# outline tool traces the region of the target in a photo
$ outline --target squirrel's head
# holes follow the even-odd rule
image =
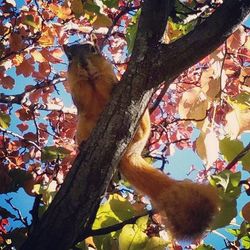
[[[77,64],[77,66],[80,66],[84,68],[88,67],[89,60],[91,60],[91,58],[100,57],[102,57],[97,46],[96,47],[93,43],[87,42],[89,43],[79,44],[75,44],[70,46],[66,45],[63,45],[64,50],[69,62],[69,67],[73,64]]]
[[[95,80],[103,78],[103,76],[111,82],[117,81],[115,75],[114,75],[112,66],[105,58],[100,52],[98,47],[90,42],[82,44],[75,44],[70,46],[66,45],[63,46],[64,50],[69,62],[68,69],[68,78],[74,82],[79,80],[84,80],[89,81],[93,83]]]

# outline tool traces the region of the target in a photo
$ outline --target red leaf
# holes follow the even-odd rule
[[[18,75],[22,74],[26,77],[30,76],[34,70],[33,61],[34,63],[33,59],[29,58],[31,59],[25,60],[17,67],[16,68],[16,74]]]
[[[20,131],[22,132],[28,129],[29,126],[25,123],[21,123],[23,124],[18,124],[17,126]]]
[[[15,112],[17,117],[21,120],[23,121],[32,120],[33,117],[31,111],[29,109],[25,108],[22,108],[20,109]]]
[[[14,87],[15,81],[11,76],[6,76],[1,79],[1,85],[4,87],[2,88],[8,89],[12,89]]]

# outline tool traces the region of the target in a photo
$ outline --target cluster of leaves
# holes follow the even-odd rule
[[[90,40],[93,33],[98,43],[114,65],[118,79],[124,72],[134,43],[140,12],[140,0],[123,0],[83,1],[79,0],[57,1],[27,0],[23,2],[23,6],[17,6],[14,0],[3,0],[0,6],[0,112],[0,193],[4,194],[17,191],[21,186],[29,196],[37,196],[32,210],[32,220],[34,224],[37,219],[37,215],[45,210],[63,181],[77,152],[77,148],[74,139],[76,116],[76,111],[69,99],[65,70],[65,59],[61,45],[76,41]],[[250,94],[249,68],[250,62],[250,29],[242,26],[227,41],[223,46],[178,77],[168,89],[163,85],[156,91],[150,104],[152,125],[152,134],[145,152],[145,156],[162,161],[162,170],[165,170],[167,159],[178,149],[192,148],[202,160],[204,167],[197,176],[200,181],[205,181],[212,174],[211,183],[221,188],[220,193],[224,209],[215,222],[213,229],[227,226],[237,214],[237,199],[241,194],[241,184],[245,184],[247,190],[250,190],[249,182],[242,179],[240,173],[235,173],[238,161],[242,162],[244,171],[250,172],[250,156],[239,137],[250,128],[250,114],[249,110]],[[99,210],[93,228],[99,236],[98,228],[111,228],[109,233],[103,229],[103,235],[77,244],[78,249],[86,249],[87,245],[95,246],[99,249],[137,249],[164,249],[169,242],[160,223],[161,219],[156,216],[144,216],[115,231],[112,226],[139,214],[145,213],[148,203],[129,189],[124,189],[120,181],[118,186],[110,190]],[[191,1],[176,1],[175,10],[168,21],[163,41],[170,43],[184,35],[192,29],[216,8],[220,1]],[[0,243],[3,247],[20,245],[31,226],[20,214],[18,207],[13,214],[1,207],[0,212]],[[236,242],[249,250],[249,224],[244,221],[240,229],[230,230],[236,239],[227,242],[228,246]],[[22,228],[12,229],[7,225],[11,219],[22,221]],[[249,222],[249,205],[245,205],[244,219]],[[202,245],[197,249],[212,249],[211,246]],[[176,244],[175,249],[183,249]],[[198,134],[195,139],[193,133]]]

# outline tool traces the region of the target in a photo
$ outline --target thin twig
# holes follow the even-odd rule
[[[21,213],[21,211],[14,206],[11,201],[12,201],[13,198],[9,198],[11,199],[5,199],[5,200],[11,207],[16,213],[17,211],[18,216],[15,220],[21,221],[22,222],[24,226],[28,228],[29,226],[27,219],[27,217],[24,218]]]
[[[27,139],[20,135],[9,130],[5,129],[1,127],[0,126],[0,131],[4,133],[6,133],[18,138],[34,146],[40,151],[41,151],[41,148],[34,142]]]

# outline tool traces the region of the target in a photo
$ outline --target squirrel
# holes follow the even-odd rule
[[[195,183],[189,180],[177,181],[171,178],[162,172],[153,167],[143,159],[142,152],[150,135],[151,127],[149,112],[147,109],[141,118],[138,128],[124,155],[119,164],[119,169],[122,174],[130,183],[137,190],[151,199],[153,205],[163,216],[165,225],[172,238],[179,240],[193,240],[199,238],[209,226],[219,209],[219,204],[218,195],[216,189],[210,185]],[[107,61],[96,46],[89,42],[84,44],[77,44],[69,46],[64,45],[64,50],[69,61],[68,72],[68,82],[73,101],[78,111],[78,119],[76,133],[76,139],[79,144],[87,139],[95,126],[103,109],[110,99],[112,87],[119,83],[113,70],[112,64]]]

